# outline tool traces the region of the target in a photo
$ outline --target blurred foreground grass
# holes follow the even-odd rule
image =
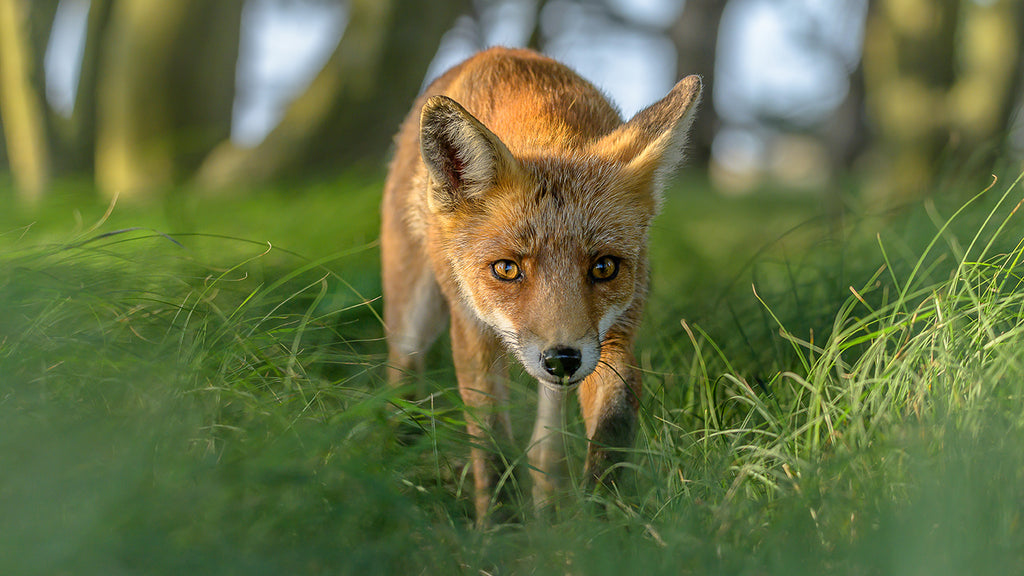
[[[431,361],[432,397],[405,403],[384,387],[376,240],[379,180],[354,176],[327,184],[258,191],[244,197],[172,199],[155,206],[120,204],[104,219],[107,206],[72,189],[44,205],[0,214],[0,573],[280,574],[285,573],[536,574],[943,574],[1020,572],[1024,566],[1024,345],[1020,187],[1002,181],[951,218],[961,203],[931,203],[897,218],[828,220],[810,197],[720,198],[694,186],[675,189],[652,234],[653,288],[638,355],[646,374],[640,433],[628,480],[618,493],[578,494],[554,522],[527,521],[481,533],[470,529],[462,416],[443,342]],[[529,433],[534,387],[520,374],[513,379],[510,406],[522,442]],[[571,455],[585,447],[573,406],[567,417]],[[399,437],[400,422],[423,428],[418,438]]]

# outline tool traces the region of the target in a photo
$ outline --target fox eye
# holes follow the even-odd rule
[[[491,266],[492,272],[497,279],[508,282],[518,280],[522,275],[519,267],[517,263],[511,260],[503,260],[505,259],[494,262]]]
[[[590,276],[592,280],[599,282],[608,281],[614,279],[617,275],[619,268],[619,263],[618,259],[611,256],[603,256],[596,261],[590,270]]]

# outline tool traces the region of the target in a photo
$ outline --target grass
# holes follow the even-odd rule
[[[575,494],[553,522],[532,520],[479,532],[470,527],[464,422],[443,343],[430,361],[431,397],[406,403],[384,387],[376,260],[377,179],[354,176],[328,185],[258,192],[247,198],[180,199],[157,206],[120,204],[104,219],[107,206],[71,189],[41,207],[0,216],[0,568],[4,573],[393,574],[824,574],[942,574],[1019,572],[1024,566],[1024,296],[1019,183],[1000,182],[961,208],[931,201],[884,226],[867,218],[842,225],[826,220],[812,198],[722,199],[693,188],[676,190],[652,233],[653,291],[637,356],[646,374],[639,435],[627,479],[616,493]],[[516,373],[509,406],[520,438],[528,437],[535,385]],[[570,410],[568,449],[577,459],[585,446],[578,419]],[[523,445],[504,454],[521,462]],[[422,435],[404,435],[409,425],[422,426]]]

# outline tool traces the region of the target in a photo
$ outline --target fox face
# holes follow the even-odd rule
[[[495,331],[533,377],[550,383],[575,384],[594,371],[600,359],[601,343],[646,286],[647,229],[658,208],[664,166],[681,145],[673,129],[682,119],[665,114],[656,128],[632,122],[580,149],[563,154],[514,156],[500,139],[454,100],[438,95],[425,102],[421,120],[421,153],[429,172],[427,203],[436,223],[430,229],[461,294],[474,316]]]
[[[481,321],[493,328],[532,376],[551,383],[575,384],[592,372],[600,359],[600,346],[610,329],[633,302],[646,281],[646,231],[655,210],[651,190],[635,190],[621,172],[593,159],[573,162],[518,162],[516,178],[508,178],[476,199],[468,199],[438,217],[445,256],[467,304]]]

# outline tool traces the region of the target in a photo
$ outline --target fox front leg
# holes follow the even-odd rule
[[[617,479],[618,473],[614,466],[626,459],[626,451],[632,447],[636,433],[641,383],[639,371],[635,367],[635,361],[627,343],[610,336],[602,347],[601,361],[595,370],[583,382],[578,391],[581,409],[589,441],[584,472],[587,483],[592,487],[599,484],[612,485]]]
[[[563,431],[564,424],[563,409],[567,391],[554,386],[539,383],[537,415],[528,452],[532,482],[532,497],[535,508],[538,512],[554,503],[561,493],[566,473],[566,464]]]
[[[505,403],[506,395],[504,380],[507,376],[507,363],[498,340],[492,333],[481,333],[475,321],[466,319],[463,312],[456,309],[451,313],[451,335],[453,355],[460,394],[466,407],[466,425],[473,442],[470,453],[475,488],[474,503],[478,527],[489,523],[494,493],[507,469],[506,463],[502,457],[500,447],[512,442],[511,424]],[[503,498],[493,503],[500,507],[506,504]],[[505,484],[514,484],[513,478]],[[505,486],[505,496],[510,486]]]

